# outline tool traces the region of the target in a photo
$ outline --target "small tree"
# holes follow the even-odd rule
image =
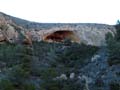
[[[116,25],[115,26],[117,33],[115,37],[117,41],[120,41],[120,21],[118,20]]]
[[[115,37],[111,36],[113,35],[109,33],[106,35],[106,41],[109,55],[108,56],[108,62],[110,66],[113,65],[120,64],[120,24],[117,24],[116,26],[117,34],[116,32]]]

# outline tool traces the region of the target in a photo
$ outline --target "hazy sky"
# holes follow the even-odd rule
[[[61,22],[68,23],[66,22],[73,23],[100,23],[111,24],[115,24],[118,19],[120,19],[120,0],[0,0],[0,11],[8,14],[14,16],[25,19],[32,21],[41,22],[54,22],[58,23]]]

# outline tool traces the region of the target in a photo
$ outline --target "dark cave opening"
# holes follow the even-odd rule
[[[74,32],[72,31],[67,30],[69,31],[65,30],[61,31],[63,30],[59,31],[56,31],[50,34],[45,36],[44,39],[46,41],[52,41],[50,42],[54,41],[57,42],[61,42],[65,40],[66,39],[68,39],[74,42],[77,42],[78,40],[78,39]]]

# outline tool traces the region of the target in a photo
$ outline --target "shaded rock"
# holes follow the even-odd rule
[[[58,77],[55,78],[58,79],[67,80],[68,79],[66,75],[67,74],[62,74]]]
[[[100,58],[100,55],[95,55],[91,58],[91,62],[92,62]]]

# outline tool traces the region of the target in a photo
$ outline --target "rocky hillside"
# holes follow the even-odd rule
[[[0,13],[0,71],[0,90],[120,90],[120,32],[120,24],[113,26],[101,24],[60,24],[38,23],[32,22],[13,17],[2,13]]]
[[[63,41],[66,39],[69,39],[74,42],[83,43],[87,44],[88,45],[101,46],[105,45],[105,36],[108,32],[112,33],[113,36],[115,32],[115,30],[114,26],[107,25],[101,24],[96,24],[78,23],[74,24],[54,23],[40,23],[32,22],[24,20],[14,17],[1,13],[0,14],[0,42],[5,41],[7,41],[11,43],[14,42],[21,42],[19,41],[30,44],[33,42],[31,41],[42,41],[40,40],[51,42],[56,41],[54,42]],[[21,36],[25,36],[22,38],[21,40]]]

